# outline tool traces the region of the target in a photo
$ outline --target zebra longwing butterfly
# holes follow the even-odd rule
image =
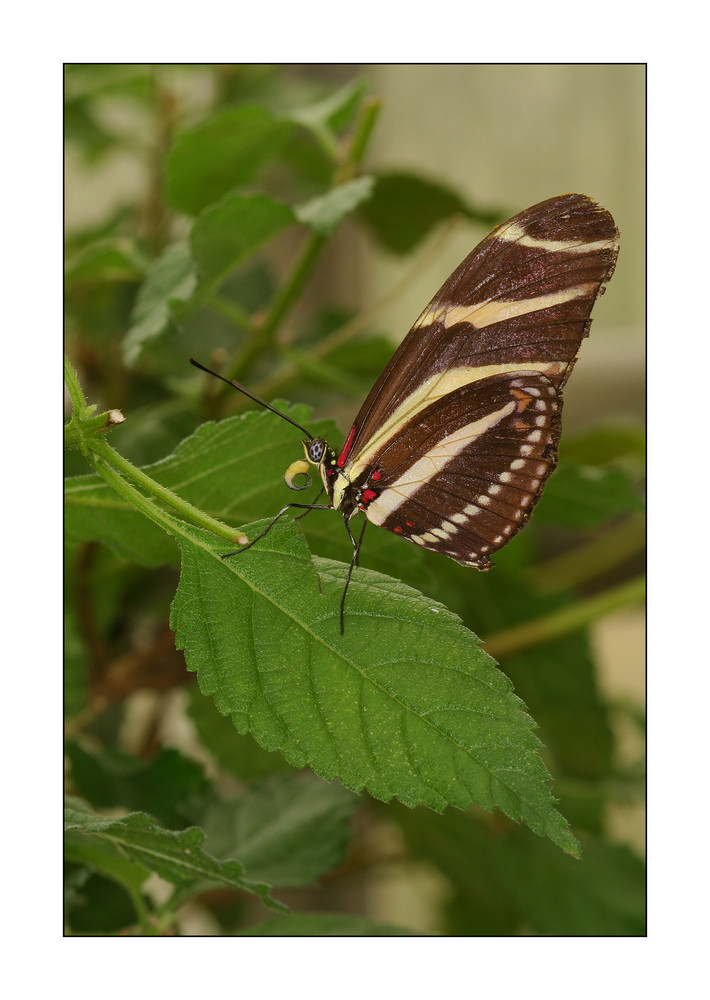
[[[295,423],[307,436],[303,443],[306,458],[292,463],[284,477],[293,490],[310,486],[309,465],[318,466],[328,504],[286,504],[263,533],[230,556],[252,547],[288,509],[334,509],[341,512],[354,550],[341,602],[340,621],[343,632],[346,594],[368,520],[428,550],[444,554],[464,565],[484,570],[492,566],[490,557],[525,525],[556,463],[561,424],[562,390],[573,368],[582,339],[589,334],[591,308],[612,275],[618,252],[618,232],[611,215],[586,196],[570,194],[551,198],[516,215],[489,234],[455,270],[416,321],[375,384],[361,408],[339,453]],[[362,512],[367,517],[357,541],[348,522]],[[230,383],[269,409],[274,409],[236,383]],[[306,486],[296,486],[295,478],[306,473]]]

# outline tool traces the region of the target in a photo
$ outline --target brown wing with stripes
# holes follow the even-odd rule
[[[350,447],[339,464],[354,466],[353,480],[367,467],[372,451],[403,424],[451,391],[493,375],[533,370],[545,375],[558,390],[568,378],[583,338],[588,334],[592,307],[613,272],[618,252],[618,233],[611,215],[585,195],[570,194],[549,199],[515,216],[488,235],[457,268],[420,316],[375,384],[355,420]]]
[[[490,555],[505,544],[526,522],[555,464],[560,430],[561,399],[550,379],[536,372],[495,375],[472,385],[467,385],[430,406],[421,417],[402,427],[401,434],[391,439],[373,460],[371,484],[365,509],[369,520],[419,545],[483,570],[490,565]]]

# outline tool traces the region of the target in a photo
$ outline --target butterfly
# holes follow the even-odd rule
[[[490,558],[526,524],[556,463],[561,427],[562,391],[576,361],[581,342],[589,334],[591,309],[615,270],[620,238],[612,216],[587,196],[567,193],[530,207],[494,229],[455,270],[420,315],[381,374],[358,413],[339,452],[236,382],[228,382],[305,433],[303,458],[291,464],[284,477],[292,490],[310,486],[309,466],[318,467],[327,503],[287,504],[261,534],[228,557],[250,549],[289,510],[335,509],[341,513],[354,549],[340,606],[340,630],[344,631],[345,599],[368,521],[422,548],[445,555],[466,566],[486,571],[492,564]],[[349,523],[362,513],[366,518],[357,540]],[[227,380],[190,358],[196,367]]]

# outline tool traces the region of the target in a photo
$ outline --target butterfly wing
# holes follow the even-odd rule
[[[489,567],[491,554],[505,544],[527,521],[547,479],[555,466],[560,430],[561,399],[549,378],[536,372],[498,374],[462,387],[431,405],[396,437],[392,438],[374,462],[372,487],[366,495],[365,511],[369,520],[419,545],[481,569]]]
[[[363,492],[368,519],[417,543],[484,569],[488,554],[503,545],[527,519],[556,461],[563,387],[573,367],[582,340],[589,332],[591,308],[613,272],[618,250],[618,233],[611,215],[584,195],[566,195],[547,200],[511,218],[482,241],[452,274],[420,316],[377,381],[356,418],[338,462],[350,484]]]

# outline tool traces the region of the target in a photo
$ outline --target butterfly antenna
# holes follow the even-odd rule
[[[307,430],[283,413],[272,406],[237,382],[226,378],[214,371],[206,367],[192,358],[189,358],[189,362],[195,367],[219,379],[238,390],[255,402],[281,417],[306,434],[309,440],[313,440],[313,435]]]

